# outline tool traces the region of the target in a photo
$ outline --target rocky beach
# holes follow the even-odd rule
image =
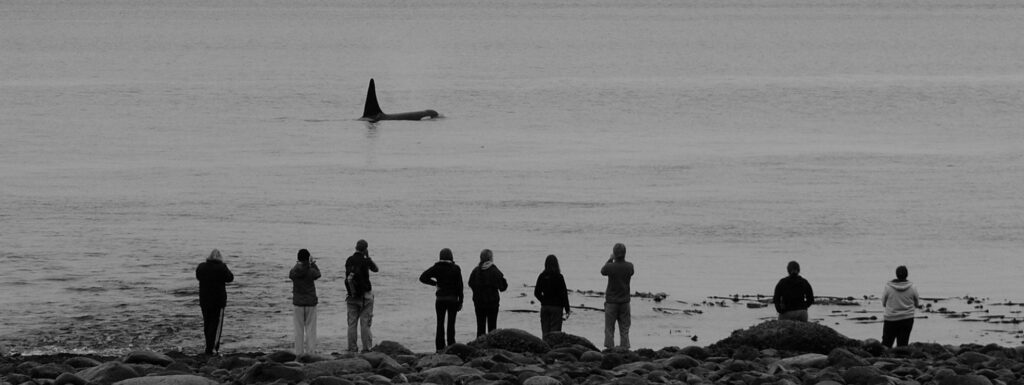
[[[458,343],[438,353],[415,353],[396,341],[382,341],[369,352],[298,356],[286,351],[232,353],[219,356],[191,355],[177,351],[157,352],[141,350],[114,357],[84,354],[8,355],[0,356],[0,375],[3,385],[203,385],[307,384],[311,385],[400,384],[546,385],[553,384],[658,384],[807,385],[948,384],[980,385],[1024,383],[1024,348],[973,344],[955,346],[924,342],[888,349],[876,340],[853,340],[822,324],[787,321],[769,321],[733,332],[730,336],[707,346],[599,350],[585,338],[557,331],[542,339],[520,329],[499,329],[466,344]]]

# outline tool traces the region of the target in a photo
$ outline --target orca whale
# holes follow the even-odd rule
[[[374,80],[371,78],[369,83],[363,115],[359,120],[374,122],[382,120],[419,120],[436,118],[440,115],[434,110],[427,110],[408,112],[389,114],[385,113],[381,110],[376,97]]]

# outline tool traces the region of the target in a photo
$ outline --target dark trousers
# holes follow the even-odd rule
[[[205,353],[211,354],[219,350],[219,337],[223,322],[224,307],[201,307],[204,327],[205,345]]]
[[[563,321],[562,314],[564,307],[558,306],[543,305],[541,308],[540,313],[542,336],[549,334],[551,332],[556,332],[561,331],[562,323]]]
[[[492,331],[496,328],[497,317],[499,309],[499,305],[475,305],[475,312],[477,324],[477,337],[481,336]]]
[[[913,328],[914,318],[903,319],[905,320],[891,321],[884,321],[883,328],[882,344],[891,348],[895,340],[897,346],[907,346],[909,342],[909,337]]]
[[[455,327],[456,315],[459,309],[460,305],[458,301],[446,300],[438,299],[435,303],[435,307],[437,318],[436,338],[435,341],[437,351],[441,351],[450,345],[455,344]]]

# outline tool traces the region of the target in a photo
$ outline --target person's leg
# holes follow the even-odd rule
[[[891,321],[885,320],[883,324],[882,343],[885,347],[890,348],[892,347],[896,337],[896,321]]]
[[[897,346],[907,346],[909,343],[909,339],[913,326],[914,318],[910,318],[908,319],[899,321],[899,326],[898,331],[896,334],[896,342]]]
[[[562,331],[563,315],[563,308],[554,306],[551,312],[551,322],[549,327],[551,332],[558,332]]]
[[[212,323],[214,317],[213,313],[214,309],[209,307],[201,307],[201,309],[203,320],[203,328],[205,340],[205,354],[212,354],[215,341],[215,330]]]
[[[456,319],[458,304],[455,302],[451,302],[447,307],[447,318],[448,316],[447,325],[447,347],[456,343],[455,336],[456,331],[455,330]]]
[[[216,312],[218,321],[216,326],[215,333],[215,342],[213,346],[215,354],[219,353],[222,331],[223,333],[223,324],[225,317],[225,308],[221,307]]]
[[[476,331],[476,336],[479,337],[487,333],[485,329],[486,323],[486,316],[487,312],[485,308],[479,305],[474,304],[474,310],[477,328]]]
[[[347,314],[347,351],[352,352],[357,352],[358,350],[357,342],[358,336],[358,326],[360,315],[360,305],[357,303],[346,302]]]
[[[620,305],[617,322],[618,321],[620,333],[620,347],[624,348],[628,350],[630,348],[629,333],[631,322],[631,310],[630,303],[625,303]]]
[[[486,314],[487,326],[487,334],[496,329],[498,312],[499,312],[499,306],[495,306],[488,309]]]
[[[604,344],[605,348],[610,349],[614,347],[614,339],[615,323],[617,319],[617,314],[618,308],[617,304],[609,303],[605,303],[605,339]]]
[[[373,316],[374,302],[374,296],[370,293],[366,293],[364,305],[360,315],[360,332],[362,336],[363,351],[369,351],[373,346],[371,329]]]
[[[445,347],[445,338],[444,340],[445,332],[445,321],[446,309],[442,301],[438,300],[435,303],[435,310],[437,319],[435,343],[436,351],[441,352]]]
[[[542,333],[542,337],[545,336],[551,332],[551,313],[550,306],[542,306],[540,312],[540,318]]]
[[[304,351],[304,343],[305,339],[304,335],[305,327],[305,321],[304,317],[305,313],[302,306],[295,306],[294,309],[294,316],[293,316],[295,332],[295,340],[294,349],[296,355],[301,355]]]
[[[308,313],[306,321],[308,325],[306,335],[306,352],[312,354],[316,354],[317,338],[317,306],[310,306],[305,309],[307,309]]]

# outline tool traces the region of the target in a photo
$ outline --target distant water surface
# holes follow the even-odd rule
[[[226,346],[239,349],[286,348],[290,339],[290,285],[286,277],[298,248],[308,248],[321,264],[321,335],[331,345],[344,339],[342,265],[358,238],[366,238],[382,271],[372,277],[379,296],[375,339],[399,340],[420,351],[432,349],[432,289],[415,281],[445,246],[453,249],[467,279],[481,249],[490,247],[511,285],[503,309],[536,309],[529,296],[546,254],[557,254],[571,289],[604,290],[598,270],[616,242],[624,242],[637,269],[633,290],[667,293],[672,301],[699,302],[710,296],[769,293],[790,260],[797,260],[820,296],[877,296],[897,265],[905,264],[925,297],[977,296],[995,301],[1023,301],[1024,195],[1024,39],[1019,38],[1024,5],[1013,1],[695,1],[463,2],[171,1],[93,0],[68,2],[25,0],[0,3],[0,265],[0,305],[5,311],[0,338],[24,349],[120,349],[142,346],[195,349],[202,345],[194,268],[215,247],[223,251],[238,280],[230,289]],[[633,328],[638,346],[686,345],[699,333],[703,345],[772,314],[769,310],[674,318],[643,310]],[[369,78],[375,78],[381,106],[389,113],[434,108],[445,116],[433,122],[358,122]],[[916,338],[951,343],[976,338],[988,325],[935,331],[921,320]],[[600,342],[600,315],[580,311],[566,329]],[[536,314],[502,313],[501,325],[536,330]],[[473,338],[471,311],[460,315],[460,341]],[[855,338],[875,337],[878,328],[842,330]],[[572,300],[598,308],[602,300],[579,296]]]

